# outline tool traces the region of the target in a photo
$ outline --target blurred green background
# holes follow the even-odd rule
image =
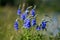
[[[28,6],[32,6],[36,5],[37,6],[36,9],[36,14],[40,14],[39,15],[37,18],[37,23],[39,23],[45,14],[46,14],[52,17],[52,15],[57,14],[57,16],[59,24],[60,24],[60,17],[59,19],[60,15],[60,0],[0,0],[0,40],[60,40],[60,32],[55,36],[54,37],[52,33],[52,35],[49,35],[45,32],[47,31],[38,31],[34,29],[36,28],[33,27],[29,30],[25,29],[22,27],[23,21],[19,21],[19,27],[20,29],[16,32],[14,29],[14,25],[13,27],[15,19],[17,18],[17,13],[16,15],[18,7],[20,4],[21,6],[21,10],[23,6],[23,3],[25,3],[25,10]],[[39,21],[39,19],[40,19],[40,20]],[[59,27],[60,27],[60,26],[59,25]],[[60,31],[60,28],[59,29]]]

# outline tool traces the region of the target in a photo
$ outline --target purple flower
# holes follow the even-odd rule
[[[28,15],[28,12],[30,11],[26,10],[21,16],[21,19],[24,20],[25,20]]]
[[[31,14],[34,18],[35,14],[35,10],[33,8],[31,11]]]
[[[36,25],[36,19],[34,19],[36,18],[32,19],[31,24],[32,26]]]
[[[22,20],[25,20],[26,18],[26,14],[22,14],[21,17]]]
[[[20,15],[21,14],[21,10],[19,8],[17,11],[17,15]]]
[[[31,27],[30,19],[25,18],[27,19],[24,20],[24,22],[23,26],[28,29]]]
[[[15,30],[18,30],[18,23],[19,22],[15,21],[14,26]]]
[[[44,29],[46,28],[46,23],[48,22],[44,21],[43,21],[41,25],[43,30]]]

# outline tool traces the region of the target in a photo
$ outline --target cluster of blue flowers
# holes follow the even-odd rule
[[[42,21],[42,23],[39,25],[36,22],[36,17],[35,17],[36,16],[35,9],[34,8],[30,11],[28,10],[28,8],[26,9],[26,11],[23,13],[21,12],[21,10],[19,9],[17,10],[17,15],[19,15],[21,20],[23,20],[24,21],[23,26],[24,28],[30,29],[30,27],[32,27],[32,26],[36,26],[36,30],[41,30],[41,29],[45,29],[46,28],[46,23],[48,23],[46,21]],[[14,28],[15,28],[15,30],[18,30],[19,28],[18,28],[19,25],[18,25],[18,21],[15,21],[15,23],[14,23]],[[30,15],[30,18],[29,18],[29,15]],[[30,14],[29,14],[30,13]],[[32,17],[32,18],[31,18]],[[17,19],[18,20],[18,19]]]

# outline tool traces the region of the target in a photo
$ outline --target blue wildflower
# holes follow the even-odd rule
[[[21,19],[24,20],[25,20],[28,15],[28,11],[29,12],[27,8],[26,11],[21,15]]]
[[[32,19],[31,24],[32,26],[36,25],[36,19],[34,19],[36,18]]]
[[[31,27],[30,19],[25,19],[24,22],[24,27],[28,29]]]
[[[46,23],[48,22],[44,21],[43,21],[41,25],[43,30],[44,29],[46,28]]]
[[[27,18],[29,11],[27,8],[26,11],[24,13]]]
[[[36,30],[41,30],[40,26],[37,25]]]
[[[14,26],[15,30],[18,30],[18,23],[19,22],[15,21]]]
[[[21,10],[19,8],[17,11],[17,15],[20,15],[21,14]]]
[[[25,20],[26,18],[26,14],[22,14],[21,17],[22,20]]]
[[[31,14],[34,18],[35,14],[35,9],[32,9],[31,12]]]

